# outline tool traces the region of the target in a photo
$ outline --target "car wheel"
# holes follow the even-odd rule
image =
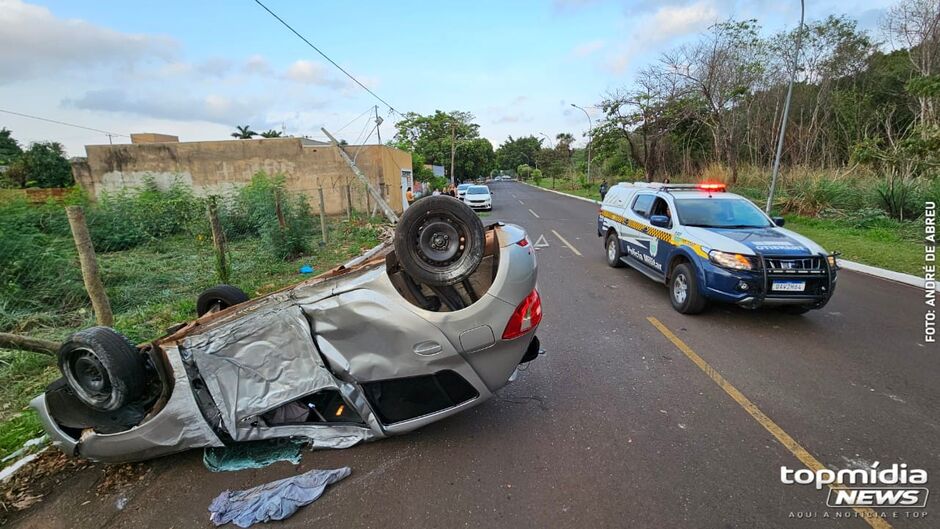
[[[404,270],[418,282],[433,286],[446,286],[458,283],[466,279],[477,269],[483,258],[485,234],[481,220],[470,207],[451,197],[433,196],[407,209],[397,225],[394,242],[395,252]]]
[[[611,232],[606,239],[606,246],[607,264],[611,267],[618,268],[623,266],[623,262],[621,260],[622,254],[619,242],[619,238],[615,233]]]
[[[780,307],[781,312],[791,315],[801,315],[813,309],[813,307],[809,305],[785,305]]]
[[[58,352],[58,365],[69,387],[78,399],[93,408],[102,411],[113,411],[121,408],[141,395],[145,387],[146,377],[143,359],[135,346],[123,335],[107,327],[93,327],[73,334],[63,343]]]
[[[702,312],[706,306],[707,302],[706,298],[699,292],[699,287],[697,283],[696,277],[690,265],[686,263],[680,263],[674,270],[670,278],[669,285],[670,300],[675,310],[683,314],[696,314]]]
[[[246,293],[237,287],[229,285],[221,284],[210,288],[202,292],[197,299],[197,315],[202,316],[208,313],[217,312],[226,308],[248,301],[250,298]]]

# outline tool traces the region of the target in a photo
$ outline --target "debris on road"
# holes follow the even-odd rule
[[[247,528],[255,523],[287,519],[301,507],[311,503],[321,496],[327,485],[335,483],[350,475],[351,470],[348,466],[337,469],[327,470],[315,469],[304,473],[241,491],[226,490],[211,502],[209,508],[211,521],[217,526],[233,523],[242,528]]]
[[[0,484],[0,526],[4,525],[9,517],[16,512],[27,508],[40,501],[76,470],[80,470],[89,466],[88,462],[82,459],[70,458],[55,450],[45,450],[36,454],[29,464]]]
[[[307,443],[301,440],[285,440],[278,439],[269,441],[248,442],[224,447],[208,447],[204,449],[203,461],[207,469],[213,472],[236,471],[247,469],[262,468],[279,461],[287,461],[295,465],[299,464],[301,457],[301,450]]]

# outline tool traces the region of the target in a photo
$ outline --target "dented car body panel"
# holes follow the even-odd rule
[[[146,459],[198,447],[221,446],[225,443],[287,437],[305,438],[316,448],[345,448],[360,442],[411,431],[483,402],[512,378],[523,357],[531,358],[537,324],[520,336],[502,339],[508,321],[536,287],[537,268],[535,254],[522,228],[496,224],[487,229],[489,266],[483,273],[485,290],[463,309],[439,311],[426,310],[412,301],[396,272],[394,254],[386,244],[375,257],[201,318],[148,345],[148,354],[162,361],[163,393],[139,424],[120,432],[102,433],[90,428],[79,431],[61,426],[46,392],[32,402],[53,442],[67,453],[99,461],[116,462]]]

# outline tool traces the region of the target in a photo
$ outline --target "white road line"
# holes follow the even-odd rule
[[[522,200],[518,200],[518,202],[521,204],[519,205],[524,205],[524,202]]]
[[[582,256],[581,252],[580,252],[563,237],[556,231],[552,228],[552,233],[557,237],[570,249],[578,256]]]
[[[537,218],[540,218],[538,214],[537,214],[531,209],[529,209],[530,213]]]

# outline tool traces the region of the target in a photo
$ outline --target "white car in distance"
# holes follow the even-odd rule
[[[463,199],[466,204],[473,209],[481,209],[491,211],[492,209],[492,198],[489,187],[483,185],[471,185],[466,190]]]
[[[456,187],[457,193],[457,198],[463,201],[465,199],[465,195],[468,188],[474,184],[466,183],[461,183]]]

